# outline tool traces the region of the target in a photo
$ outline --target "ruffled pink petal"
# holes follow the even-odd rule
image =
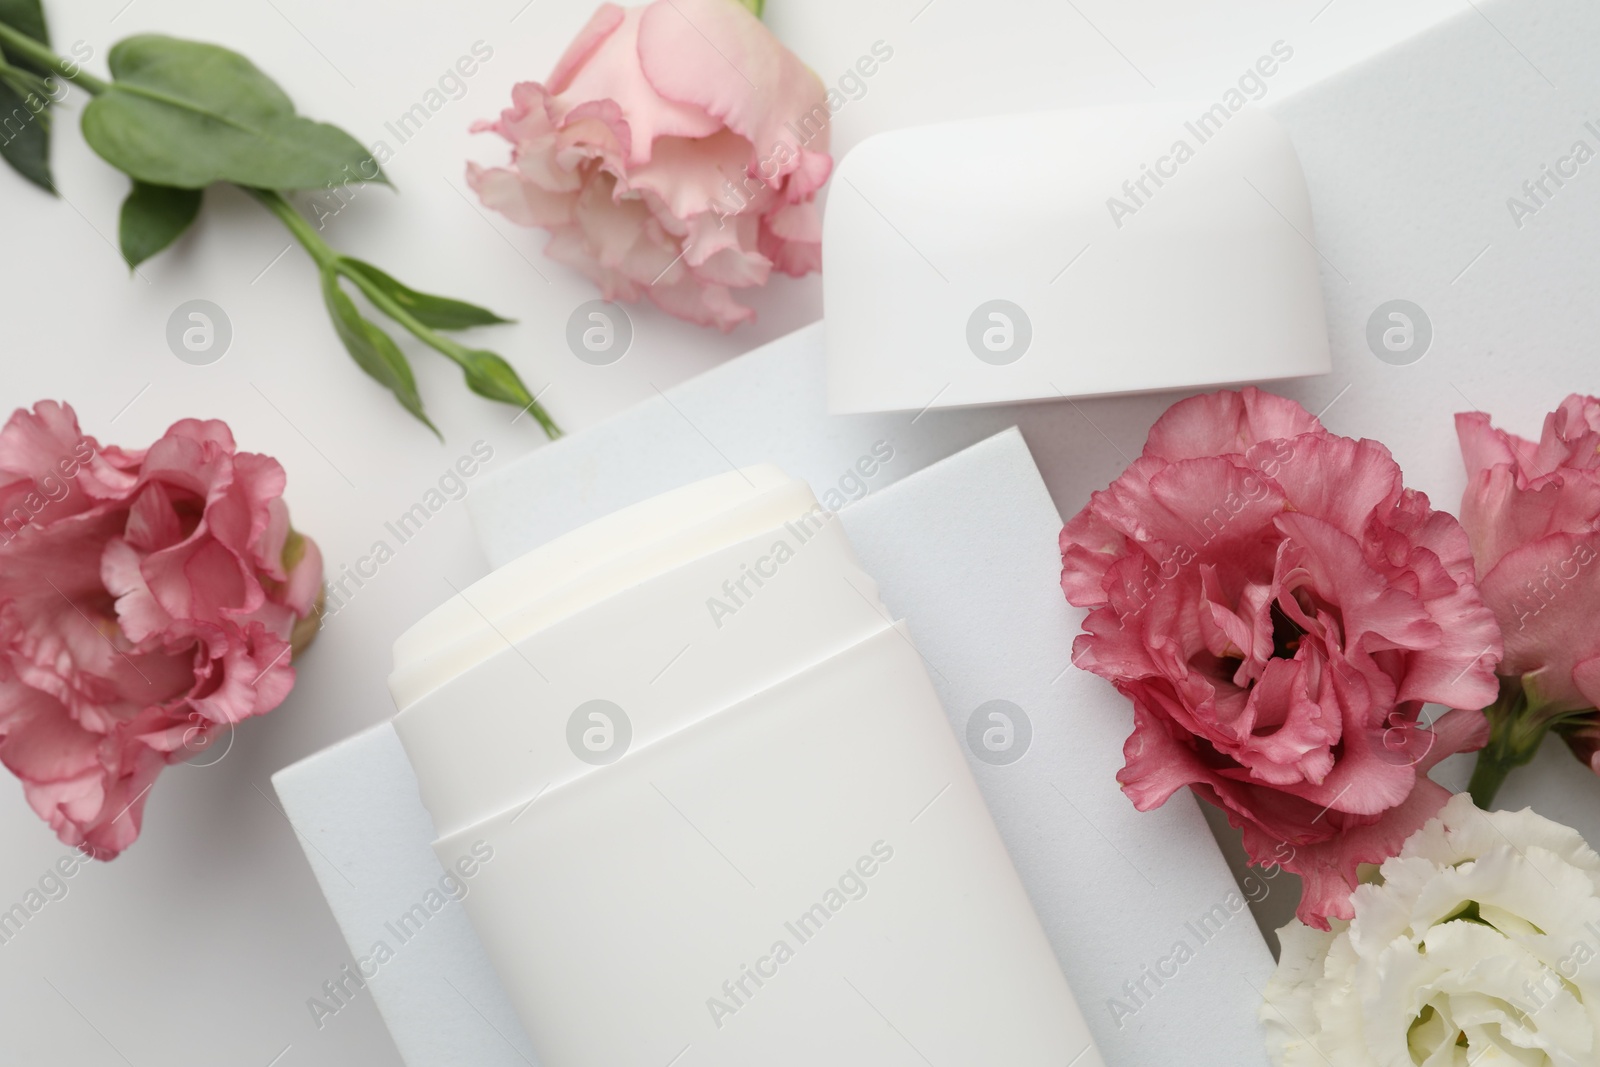
[[[618,271],[605,268],[598,263],[591,245],[583,230],[576,226],[555,229],[544,251],[549,257],[574,269],[599,286],[603,300],[629,303],[639,301],[645,288]]]
[[[141,454],[103,448],[92,438],[82,434],[71,406],[44,400],[31,412],[18,408],[0,431],[0,544],[31,526],[44,526],[94,508],[100,500],[119,498],[130,489]]]
[[[1260,530],[1285,510],[1288,501],[1276,485],[1231,458],[1212,456],[1174,462],[1151,475],[1148,482],[1148,505],[1141,503],[1138,515],[1124,515],[1125,528],[1140,531],[1143,536],[1166,547],[1189,546],[1199,559],[1224,558],[1238,554],[1242,544],[1259,542]],[[1128,507],[1129,501],[1118,500],[1119,506]]]
[[[173,496],[186,493],[203,500],[209,499],[219,483],[226,483],[232,477],[232,455],[220,442],[209,440],[197,433],[175,434],[170,431],[151,446],[140,469],[140,484],[145,485],[158,481],[164,483],[168,493]],[[173,430],[186,423],[191,431],[203,431],[207,424],[185,419],[184,423],[174,424]]]
[[[1510,550],[1551,533],[1595,531],[1600,525],[1600,473],[1572,468],[1558,468],[1530,486],[1510,465],[1503,465],[1483,470],[1470,479],[1462,503],[1461,521],[1471,537],[1471,549],[1483,574],[1496,565]]]
[[[152,594],[142,574],[142,558],[138,550],[126,540],[117,537],[107,544],[101,562],[101,576],[106,589],[115,599],[117,620],[123,632],[132,642],[140,643],[172,626],[173,617]]]
[[[821,242],[787,241],[775,235],[763,220],[758,246],[761,254],[771,261],[775,270],[793,277],[800,277],[821,269]]]
[[[821,81],[743,6],[720,0],[658,0],[641,10],[638,32],[638,58],[643,75],[663,98],[696,107],[754,145],[760,158],[775,160],[771,180],[802,168],[803,152],[826,152],[826,131],[806,150],[795,130],[795,121],[819,106],[826,108],[826,93]]]
[[[99,735],[81,728],[56,700],[44,693],[16,681],[0,682],[0,725],[4,726],[0,739],[0,762],[20,778],[42,783],[74,779],[98,767]]]
[[[1406,675],[1397,697],[1403,702],[1437,703],[1456,708],[1482,708],[1493,702],[1499,691],[1496,669],[1503,657],[1502,632],[1493,612],[1487,607],[1477,587],[1465,583],[1447,595],[1429,599],[1429,612],[1446,639],[1433,649],[1419,649],[1408,659]]]
[[[1531,457],[1536,451],[1537,445],[1494,428],[1487,414],[1480,412],[1468,412],[1455,415],[1455,422],[1459,445],[1469,481],[1476,479],[1481,473],[1498,466],[1519,467],[1524,455]]]
[[[1211,777],[1209,770],[1182,739],[1185,732],[1173,729],[1168,719],[1154,711],[1140,693],[1133,696],[1134,730],[1125,743],[1123,750],[1125,765],[1117,774],[1118,781],[1138,811],[1149,811],[1161,806],[1178,790]]]
[[[127,759],[118,767],[118,772],[101,786],[98,797],[91,793],[76,801],[58,802],[55,816],[49,820],[63,843],[85,846],[98,860],[112,860],[135,841],[141,832],[143,811],[155,782],[167,763],[156,753],[140,745],[130,751]]]
[[[1398,853],[1405,840],[1439,812],[1451,795],[1449,791],[1425,778],[1419,780],[1403,804],[1389,809],[1375,822],[1340,825],[1338,834],[1325,840],[1293,846],[1292,859],[1277,859],[1278,842],[1247,830],[1244,835],[1245,846],[1257,863],[1277,863],[1303,878],[1303,891],[1296,915],[1301,922],[1320,930],[1330,930],[1330,918],[1349,920],[1355,914],[1349,898],[1358,884],[1361,864],[1377,864]]]
[[[228,426],[220,420],[204,420],[185,418],[172,424],[157,445],[183,440],[191,441],[203,447],[208,456],[232,456],[236,449],[236,443]],[[152,456],[147,452],[145,461],[150,462]],[[158,446],[152,446],[153,452]]]
[[[499,212],[515,223],[526,226],[555,227],[572,221],[577,192],[552,193],[525,179],[514,171],[502,168],[485,168],[468,163],[467,182],[486,207]]]
[[[651,159],[645,163],[631,167],[626,176],[627,188],[650,191],[662,202],[666,211],[680,220],[713,210],[724,213],[736,208],[739,199],[729,191],[729,184],[741,179],[754,154],[750,141],[730,130],[720,129],[708,136],[695,139],[663,137],[656,141]]]
[[[1067,602],[1080,607],[1093,607],[1109,601],[1104,581],[1111,566],[1128,555],[1128,539],[1124,533],[1105,520],[1091,504],[1067,521],[1059,537],[1059,546],[1064,560],[1060,583]]]
[[[1535,456],[1527,466],[1531,467],[1530,478],[1536,478],[1559,467],[1588,470],[1600,467],[1600,400],[1573,393],[1567,397],[1558,408],[1547,416]]]
[[[639,198],[618,199],[614,195],[614,183],[607,175],[601,175],[585,186],[577,202],[575,217],[591,254],[600,267],[619,272],[647,286],[654,279],[683,269],[675,262],[680,251],[676,243],[669,240],[654,223],[648,206]]]
[[[822,235],[822,218],[820,208],[812,201],[807,201],[782,205],[763,215],[763,223],[772,238],[787,243],[820,246]]]
[[[820,136],[808,143],[809,147],[801,152],[797,166],[787,175],[784,185],[784,193],[787,200],[794,204],[808,202],[826,182],[833,169],[833,158],[827,154],[827,126]]]
[[[287,548],[291,530],[288,507],[280,497],[263,499],[259,503],[260,513],[253,525],[255,532],[249,547],[249,558],[254,565],[258,576],[280,582],[287,579],[284,556]]]
[[[571,174],[548,166],[559,142],[560,128],[552,112],[552,96],[541,83],[524,81],[515,84],[511,89],[512,105],[502,110],[495,121],[478,120],[470,128],[472,132],[496,132],[513,146],[513,155],[518,161],[522,176],[551,191],[576,187]]]
[[[1281,464],[1273,478],[1293,509],[1326,521],[1353,537],[1364,533],[1373,514],[1396,506],[1404,489],[1401,470],[1386,447],[1374,441],[1353,439],[1328,434],[1305,436],[1292,442],[1293,456]]]
[[[1305,550],[1297,559],[1315,590],[1338,591],[1346,632],[1361,635],[1361,645],[1369,652],[1385,648],[1428,649],[1440,646],[1447,638],[1430,614],[1427,606],[1371,568],[1364,557],[1360,543],[1333,523],[1305,513],[1288,512],[1275,519],[1276,525],[1297,545]],[[1462,670],[1473,662],[1473,656],[1462,655],[1460,662]]]
[[[18,408],[0,431],[0,482],[19,481],[36,482],[48,475],[61,476],[61,461],[76,457],[85,438],[79,428],[75,413],[70,406],[54,401],[41,401],[32,412]]]
[[[587,60],[571,67],[558,65],[557,76],[550,79],[550,91],[568,108],[598,100],[614,101],[628,122],[633,134],[628,159],[630,167],[650,162],[658,139],[670,137],[701,138],[715,134],[725,123],[697,103],[693,97],[661,93],[646,72],[644,61],[643,26],[654,7],[665,7],[670,14],[674,9],[663,0],[651,7],[626,9],[612,32],[589,53]],[[673,4],[683,5],[683,0],[672,0]],[[697,37],[703,50],[706,43]]]
[[[765,285],[773,266],[766,258],[757,253],[747,253],[737,248],[726,248],[696,263],[688,263],[688,256],[685,260],[695,280],[704,285],[712,285],[728,288],[742,288]]]
[[[561,121],[553,152],[547,158],[544,152],[518,152],[518,167],[529,179],[543,183],[547,172],[551,179],[564,178],[559,185],[553,184],[547,187],[568,191],[578,188],[597,167],[620,180],[627,172],[633,138],[633,128],[615,101],[606,99],[586,102],[568,109]]]
[[[279,705],[292,688],[296,676],[290,660],[288,643],[255,622],[242,635],[231,636],[222,643],[221,654],[213,659],[210,669],[215,674],[216,684],[206,695],[191,697],[188,705],[206,720],[217,723],[236,723],[271,710]]]
[[[1554,534],[1508,552],[1480,583],[1482,598],[1502,624],[1505,656],[1500,672],[1513,677],[1540,671],[1539,695],[1554,711],[1595,706],[1572,677],[1576,664],[1600,654],[1600,627],[1596,620],[1595,606],[1600,600],[1600,549],[1586,535]]]
[[[1289,439],[1323,430],[1320,423],[1296,402],[1250,387],[1237,392],[1228,391],[1206,394],[1181,401],[1169,408],[1152,427],[1143,454],[1174,460],[1243,453],[1260,442]]]
[[[154,482],[144,486],[135,497],[130,508],[124,531],[124,538],[130,546],[146,553],[170,547],[182,541],[188,534],[169,494],[162,482]]]
[[[216,536],[226,541],[230,547],[262,566],[276,566],[288,528],[287,510],[281,502],[288,482],[283,468],[274,458],[242,451],[233,458],[232,475],[226,496],[218,499],[208,511],[208,522]]]
[[[560,57],[550,78],[551,92],[558,94],[566,92],[572,81],[586,64],[590,62],[624,22],[626,17],[624,9],[613,3],[605,2],[600,5]]]
[[[728,288],[720,285],[701,284],[686,275],[675,283],[658,283],[645,290],[647,296],[654,304],[673,315],[701,325],[714,326],[726,333],[741,322],[752,320],[756,316],[753,310],[734,301]]]
[[[687,219],[683,240],[684,262],[693,267],[701,264],[724,250],[746,255],[754,246],[759,219],[751,216],[739,215],[719,216],[709,211]]]
[[[1333,748],[1342,738],[1342,724],[1334,690],[1318,694],[1310,692],[1305,682],[1306,665],[1293,660],[1274,659],[1268,662],[1261,678],[1249,693],[1247,726],[1232,754],[1251,769],[1252,778],[1287,787],[1303,784],[1324,786],[1335,767]]]

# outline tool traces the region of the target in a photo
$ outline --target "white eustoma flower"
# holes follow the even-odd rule
[[[1529,811],[1484,813],[1465,794],[1456,796],[1381,867],[1381,882],[1360,886],[1353,897],[1354,919],[1325,934],[1294,921],[1280,931],[1283,958],[1265,993],[1262,1017],[1273,1062],[1281,1067],[1595,1067],[1600,1064],[1600,859],[1577,832]]]

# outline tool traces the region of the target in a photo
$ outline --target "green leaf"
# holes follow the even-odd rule
[[[6,65],[0,61],[0,82],[12,89],[17,94],[25,98],[31,95],[38,97],[47,108],[51,102],[52,87],[46,78],[16,66]]]
[[[113,84],[86,106],[82,122],[86,140],[102,158],[135,179],[149,184],[198,189],[219,181],[272,189],[300,189],[367,181],[388,181],[368,151],[342,129],[298,116],[286,93],[243,56],[218,46],[154,35],[141,35],[122,40],[109,54]]]
[[[407,359],[392,339],[380,328],[362,317],[351,298],[341,289],[337,273],[329,267],[322,270],[322,284],[325,301],[337,333],[355,362],[371,377],[390,390],[405,409],[426,425],[438,436],[442,436],[426,415]]]
[[[485,308],[450,298],[432,295],[413,290],[371,264],[347,256],[340,259],[340,266],[351,274],[359,275],[382,291],[419,321],[432,329],[453,330],[512,322]]]
[[[119,229],[121,251],[130,268],[134,268],[170,245],[193,223],[201,207],[202,191],[153,185],[135,181],[132,189],[122,205]]]
[[[0,157],[27,180],[54,195],[56,191],[49,165],[50,121],[48,96],[42,94],[35,78],[0,77]],[[48,30],[40,0],[0,0],[0,21],[44,45],[49,46]],[[43,77],[52,72],[22,57],[13,57],[0,50],[0,59],[20,71]]]
[[[50,114],[46,107],[36,109],[27,102],[30,96],[36,105],[42,99],[34,94],[23,92],[7,79],[0,81],[0,156],[23,177],[43,189],[54,194],[55,188],[49,164]]]
[[[49,39],[47,24],[43,10],[41,0],[0,0],[0,20],[19,32],[48,47]],[[11,61],[16,65],[46,76],[50,71],[24,59],[20,58]]]

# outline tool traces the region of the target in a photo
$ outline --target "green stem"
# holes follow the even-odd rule
[[[278,191],[239,186],[280,220],[316,263],[320,270],[331,270],[355,284],[374,306],[421,341],[465,368],[471,367],[472,359],[468,349],[422,323],[364,276],[346,269],[341,257]],[[78,64],[68,62],[45,46],[5,23],[0,21],[0,42],[12,55],[27,59],[77,84],[90,93],[98,95],[109,89],[111,84],[86,73]],[[518,381],[517,403],[538,422],[550,439],[562,436],[562,430]],[[10,69],[1,55],[0,68]],[[760,0],[753,0],[759,16]]]
[[[320,268],[336,265],[339,257],[332,247],[327,244],[305,218],[277,191],[240,186],[244,191],[262,204],[283,223],[290,233],[303,247]]]
[[[374,306],[421,341],[463,367],[468,367],[472,361],[467,347],[425,325],[362,274],[348,270],[339,255],[281,194],[273,190],[247,189],[245,190],[279,218],[321,269],[330,269],[353,283]],[[537,401],[523,390],[517,401],[539,424],[550,439],[559,438],[563,432]]]
[[[373,305],[420,340],[466,369],[473,362],[466,347],[423,324],[364,275],[346,270],[341,264],[334,268],[355,284]],[[563,435],[562,431],[532,395],[521,388],[515,401],[537,421],[551,441]]]
[[[1479,752],[1468,789],[1478,807],[1487,811],[1510,772],[1532,761],[1550,731],[1595,714],[1592,709],[1569,710],[1552,707],[1521,679],[1502,677],[1499,698],[1484,711],[1491,724],[1491,736],[1484,748]]]
[[[1469,785],[1469,791],[1479,809],[1488,810],[1500,788],[1512,770],[1531,761],[1548,729],[1548,723],[1543,716],[1529,714],[1527,695],[1518,679],[1502,678],[1499,698],[1483,711],[1491,723],[1491,738],[1479,753]]]
[[[1499,790],[1515,766],[1528,761],[1524,759],[1516,763],[1489,756],[1488,750],[1480,752],[1470,780],[1468,790],[1479,809],[1488,810]]]
[[[110,87],[109,83],[86,73],[78,64],[72,63],[55,54],[51,49],[3,22],[0,22],[0,45],[4,45],[13,55],[30,60],[39,66],[49,69],[60,76],[79,85],[92,94],[102,93]]]

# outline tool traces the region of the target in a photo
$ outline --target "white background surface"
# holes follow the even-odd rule
[[[328,627],[282,708],[240,730],[230,754],[213,768],[173,767],[150,795],[143,839],[114,864],[86,869],[0,953],[0,1060],[23,1064],[397,1064],[372,1005],[361,998],[317,1030],[305,1002],[348,958],[287,823],[268,800],[270,772],[392,712],[383,683],[395,634],[483,568],[462,508],[453,504],[402,550]],[[469,395],[444,360],[410,345],[423,394],[447,441],[442,447],[353,366],[333,338],[306,259],[258,207],[225,190],[209,192],[199,229],[131,279],[112,245],[125,180],[89,153],[75,127],[79,94],[58,121],[54,161],[63,201],[49,200],[8,171],[0,173],[0,285],[5,361],[0,400],[6,410],[52,396],[73,403],[87,431],[105,441],[140,447],[185,415],[225,418],[244,448],[273,454],[287,467],[294,522],[320,542],[331,569],[355,559],[479,437],[494,444],[496,468],[541,442],[530,421]],[[83,0],[47,5],[60,51],[81,40],[96,49],[88,68],[103,75],[105,51],[124,35],[157,30],[239,48],[282,83],[305,112],[373,140],[480,39],[496,50],[462,99],[446,106],[398,153],[386,167],[401,191],[367,190],[328,224],[329,240],[420,287],[473,299],[521,320],[482,336],[511,360],[565,428],[576,431],[641,398],[819,316],[818,280],[779,279],[754,299],[761,320],[724,337],[639,309],[630,356],[606,369],[579,364],[561,341],[568,313],[593,295],[586,283],[541,256],[542,235],[489,219],[462,197],[463,159],[501,160],[499,139],[467,135],[469,122],[496,114],[514,81],[542,78],[591,9],[589,0],[339,3],[310,0]],[[1297,57],[1273,81],[1270,99],[1463,7],[1437,0],[1395,7],[1380,0],[1076,2],[1013,0],[771,0],[767,22],[828,82],[882,38],[896,55],[835,118],[836,153],[875,129],[921,121],[1087,102],[1216,95],[1277,38],[1293,42]],[[64,850],[25,806],[16,782],[0,781],[0,908],[17,901]],[[233,347],[218,364],[195,368],[173,358],[163,338],[170,311],[193,297],[221,304],[234,324]]]

